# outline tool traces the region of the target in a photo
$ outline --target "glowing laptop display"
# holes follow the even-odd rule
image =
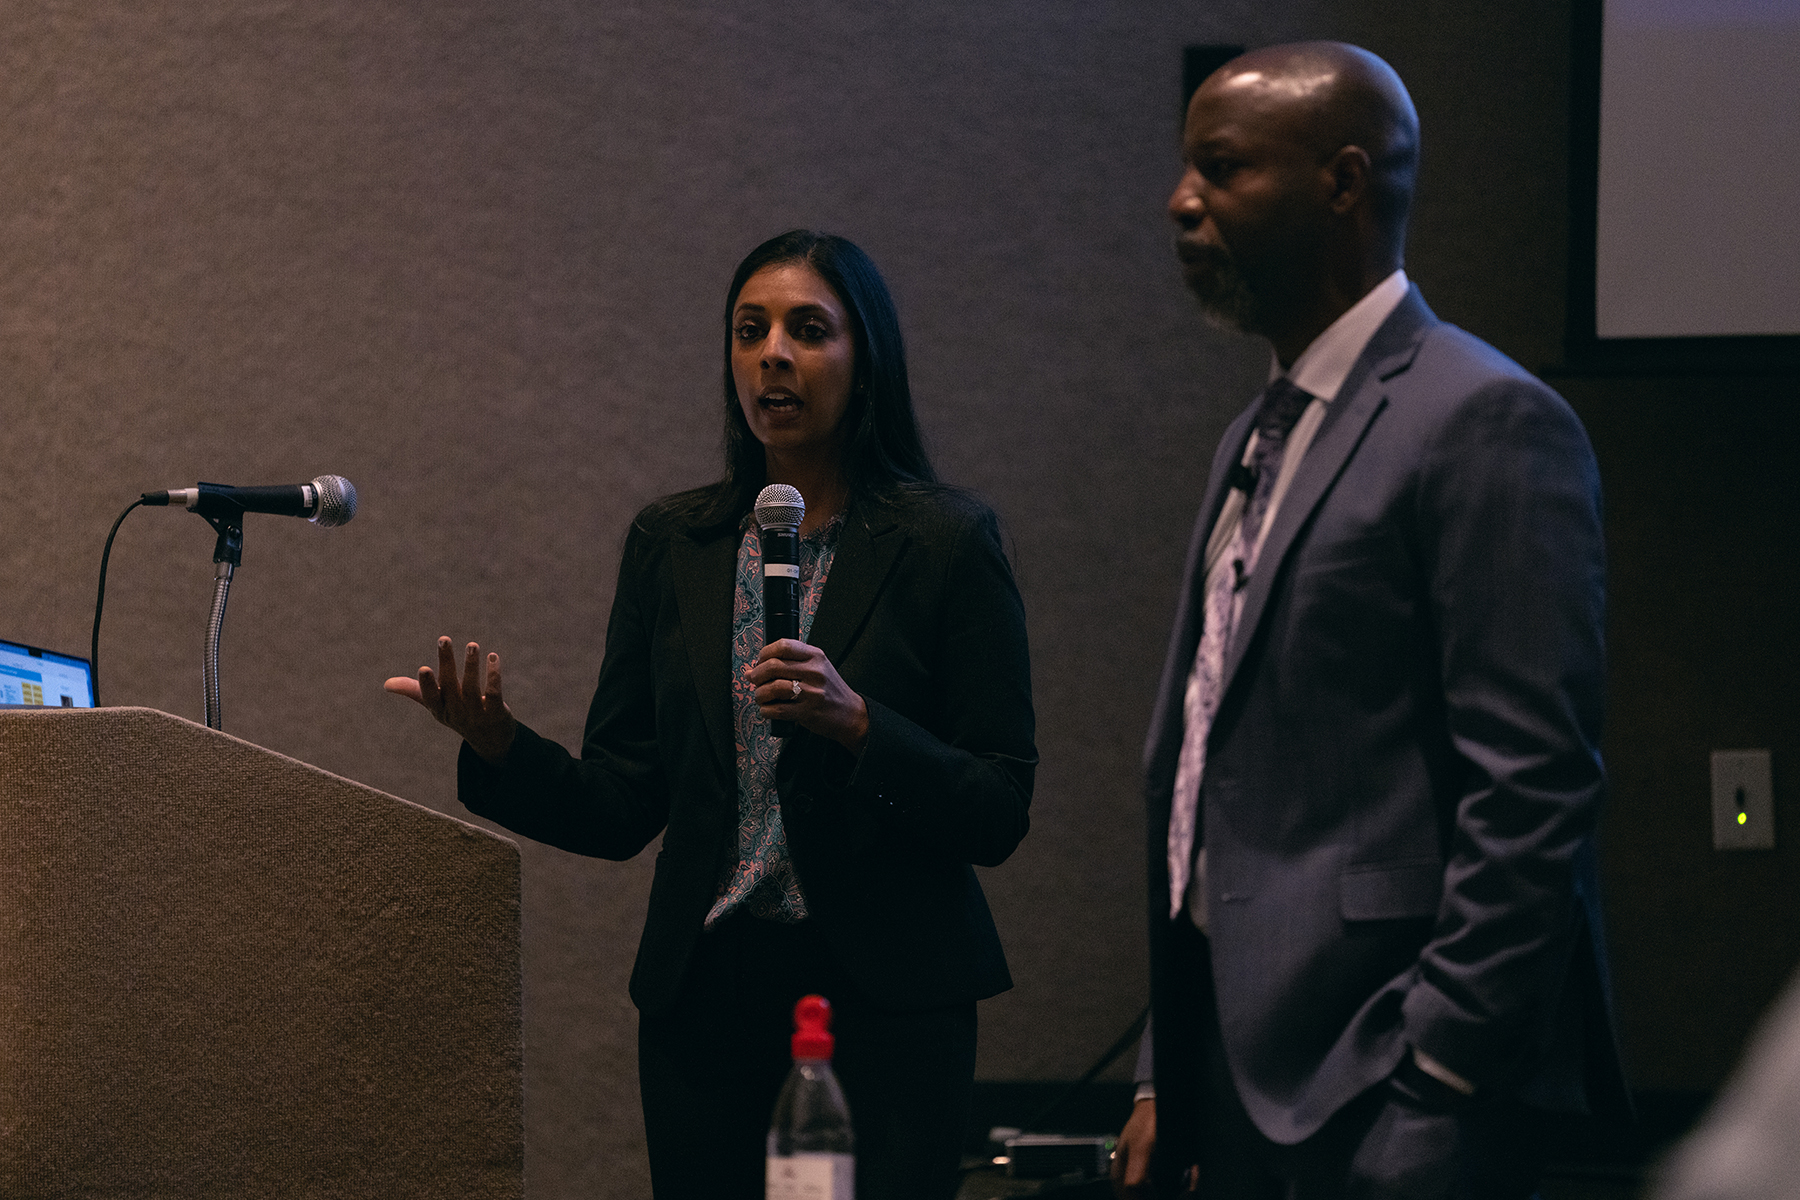
[[[93,708],[93,696],[90,665],[87,660],[15,643],[0,640],[0,705]]]

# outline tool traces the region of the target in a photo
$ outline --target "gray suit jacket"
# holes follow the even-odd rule
[[[1598,749],[1603,691],[1603,555],[1597,470],[1582,425],[1561,398],[1493,348],[1435,318],[1414,288],[1375,335],[1330,408],[1268,533],[1225,664],[1225,690],[1210,734],[1200,829],[1208,857],[1210,976],[1171,954],[1165,839],[1182,728],[1182,693],[1200,635],[1202,551],[1251,428],[1249,410],[1230,427],[1217,452],[1189,556],[1187,577],[1145,754],[1158,1132],[1170,1155],[1183,1155],[1198,1096],[1197,1031],[1215,1003],[1235,1087],[1256,1125],[1275,1142],[1296,1143],[1395,1067],[1410,1043],[1484,1089],[1505,1089],[1553,1109],[1583,1108],[1590,1056],[1616,1076],[1590,846],[1604,781]]]

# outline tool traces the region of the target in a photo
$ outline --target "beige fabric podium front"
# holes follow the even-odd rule
[[[518,848],[493,834],[165,713],[126,709],[0,711],[0,1196],[19,1197],[519,1197],[523,1194]]]

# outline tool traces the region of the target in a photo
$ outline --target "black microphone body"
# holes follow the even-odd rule
[[[784,638],[798,639],[800,619],[799,537],[794,527],[771,527],[761,531],[761,540],[764,582],[765,645]]]
[[[341,476],[324,475],[307,484],[240,487],[202,482],[191,488],[145,493],[142,499],[145,505],[180,505],[204,517],[234,522],[247,512],[300,517],[322,526],[330,527],[345,524],[356,514],[357,498],[354,486]]]
[[[785,485],[769,485],[759,494],[755,511],[762,555],[765,646],[783,638],[796,639],[800,638],[800,598],[799,527],[804,517],[804,503],[797,490]],[[771,733],[778,738],[792,735],[795,725],[792,721],[776,720],[771,722]]]
[[[304,485],[281,485],[238,487],[201,482],[196,486],[197,499],[187,507],[200,515],[226,517],[238,512],[303,517],[310,517],[316,512],[317,504],[312,489]]]

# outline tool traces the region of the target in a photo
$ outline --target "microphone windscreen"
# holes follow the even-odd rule
[[[334,527],[346,524],[355,516],[357,509],[357,495],[354,485],[345,477],[334,475],[324,475],[313,480],[311,485],[317,493],[317,512],[308,520],[323,527]]]
[[[787,526],[796,528],[804,521],[805,505],[800,492],[791,486],[780,484],[771,484],[762,489],[758,496],[755,507],[755,520],[760,528]]]

